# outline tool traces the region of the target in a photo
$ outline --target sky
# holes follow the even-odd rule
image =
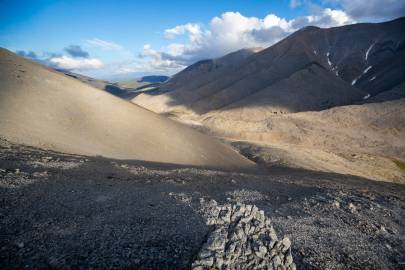
[[[168,0],[131,1],[75,0],[64,1],[52,0],[0,0],[0,46],[15,52],[23,56],[55,68],[63,69],[101,79],[124,80],[146,75],[172,75],[194,62],[205,59],[218,57],[243,48],[267,48],[300,28],[310,25],[322,27],[332,27],[361,22],[381,22],[405,16],[405,0],[202,0],[198,1]]]

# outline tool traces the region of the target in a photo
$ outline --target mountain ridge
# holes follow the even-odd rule
[[[368,95],[372,96],[384,91],[388,91],[405,80],[405,53],[405,42],[403,36],[405,36],[405,16],[389,22],[369,24],[357,24],[331,28],[323,28],[309,27],[299,30],[291,35],[268,48],[252,54],[231,65],[198,76],[194,74],[194,80],[176,81],[177,88],[162,95],[162,101],[159,101],[157,96],[150,98],[145,93],[132,100],[138,104],[158,112],[183,111],[191,113],[203,114],[213,110],[222,109],[236,102],[240,102],[245,97],[260,91],[283,79],[287,78],[310,63],[315,62],[321,65],[342,80],[353,87],[366,92],[365,96]],[[360,101],[364,97],[359,98],[355,96],[347,103],[338,105],[347,105]],[[162,88],[171,88],[171,79]],[[173,77],[174,78],[188,72],[188,68]],[[212,105],[212,100],[215,100],[217,105]],[[314,110],[323,109],[322,105]]]

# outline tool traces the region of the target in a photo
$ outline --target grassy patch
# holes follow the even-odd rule
[[[394,159],[393,161],[401,170],[405,172],[405,162],[400,160]]]

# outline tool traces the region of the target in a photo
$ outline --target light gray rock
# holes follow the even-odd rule
[[[291,254],[291,241],[286,237],[280,242],[271,224],[270,219],[265,216],[264,212],[253,205],[246,205],[239,203],[232,205],[228,204],[222,205],[218,205],[215,201],[205,202],[205,200],[200,200],[204,214],[207,220],[207,225],[212,227],[206,243],[204,244],[192,266],[192,270],[201,269],[284,269],[290,270],[295,268]]]
[[[273,266],[276,268],[280,266],[281,266],[282,262],[282,261],[279,256],[275,256],[272,260],[273,262]]]
[[[206,258],[199,260],[199,265],[207,267],[209,267],[213,266],[214,262],[214,258],[213,257],[210,257]]]
[[[291,254],[290,254],[286,257],[286,261],[285,264],[287,265],[291,265],[293,262],[293,258]]]
[[[289,239],[289,238],[285,238],[282,240],[283,248],[283,252],[286,252],[289,248],[290,250],[291,242]]]
[[[267,253],[267,248],[263,246],[260,246],[258,251],[255,252],[257,253],[255,253],[257,257],[264,259]]]

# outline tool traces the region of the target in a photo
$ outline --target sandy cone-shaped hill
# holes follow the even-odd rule
[[[230,169],[241,168],[253,166],[251,162],[231,149],[217,141],[180,124],[155,114],[147,110],[118,98],[37,64],[22,58],[4,49],[0,49],[0,135],[11,141],[53,150],[71,153],[90,155],[100,155],[108,157],[123,159],[133,159],[165,163],[194,165]]]

